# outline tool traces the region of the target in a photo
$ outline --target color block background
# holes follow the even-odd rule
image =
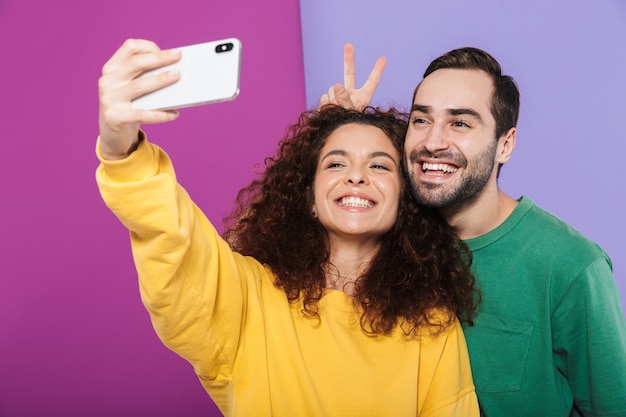
[[[274,148],[287,127],[305,108],[299,5],[295,0],[260,2],[254,0],[169,2],[148,0],[113,0],[105,3],[65,0],[59,2],[0,0],[0,42],[2,65],[0,76],[2,150],[0,156],[1,221],[0,282],[0,417],[216,416],[220,414],[200,385],[191,366],[163,346],[157,338],[139,298],[136,274],[129,249],[128,232],[103,204],[95,184],[98,96],[97,83],[104,63],[127,37],[152,39],[164,48],[235,36],[243,43],[241,93],[235,101],[185,110],[175,123],[144,126],[151,140],[167,149],[176,164],[178,179],[217,225],[232,206],[237,191],[253,177],[253,170]]]
[[[352,42],[355,46],[359,86],[364,81],[378,56],[387,55],[388,63],[374,102],[409,109],[413,91],[430,61],[449,50],[464,46],[475,46],[487,50],[499,60],[505,73],[514,76],[521,91],[521,110],[515,153],[503,169],[500,178],[500,187],[515,198],[525,194],[542,207],[559,216],[603,246],[612,257],[623,305],[626,305],[626,222],[623,208],[626,185],[623,172],[623,159],[626,152],[626,132],[622,126],[626,111],[626,3],[622,0],[574,1],[554,0],[503,1],[495,0],[393,0],[388,2],[347,0],[341,1],[325,0],[302,1],[301,6],[307,99],[309,106],[333,83],[342,81],[342,50],[344,42]]]
[[[623,303],[626,299],[626,224],[621,213],[625,186],[621,169],[626,143],[623,127],[626,91],[626,4],[621,0],[500,2],[495,0],[391,1],[274,0],[262,3],[251,0],[170,2],[141,0],[94,3],[75,0],[43,1],[0,0],[0,144],[0,395],[0,417],[63,416],[219,416],[219,412],[202,389],[189,365],[158,342],[140,300],[126,232],[100,200],[94,179],[97,126],[97,82],[102,65],[127,37],[152,39],[164,48],[237,35],[244,42],[241,94],[235,101],[185,110],[175,123],[145,127],[150,139],[164,147],[172,156],[181,182],[216,225],[229,210],[237,190],[248,182],[265,156],[272,153],[284,130],[333,83],[342,80],[342,43],[354,42],[361,83],[378,55],[387,55],[389,64],[374,102],[408,108],[412,92],[429,60],[450,49],[468,44],[488,49],[517,80],[522,92],[522,111],[515,157],[502,171],[501,186],[513,196],[527,195],[601,244],[613,258]]]

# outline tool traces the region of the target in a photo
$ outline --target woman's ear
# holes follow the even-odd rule
[[[315,202],[315,198],[312,185],[306,187],[305,193],[308,202],[310,202],[310,211],[311,215],[313,218],[317,218],[317,211]]]

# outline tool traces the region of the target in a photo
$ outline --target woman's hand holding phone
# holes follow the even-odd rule
[[[99,113],[100,147],[102,157],[113,160],[126,158],[137,142],[140,124],[160,123],[177,119],[178,113],[173,110],[147,110],[134,108],[131,103],[134,99],[177,82],[180,76],[176,70],[168,71],[149,77],[140,77],[144,72],[172,64],[180,60],[181,55],[178,49],[162,51],[155,43],[145,40],[129,39],[119,48],[103,67],[101,76],[99,80]]]
[[[99,83],[100,107],[100,147],[102,156],[107,159],[121,159],[127,157],[137,143],[140,124],[159,123],[174,120],[178,115],[176,109],[231,100],[237,97],[239,90],[239,85],[241,58],[241,42],[236,38],[228,38],[162,51],[155,43],[145,40],[130,39],[125,42],[104,66]]]

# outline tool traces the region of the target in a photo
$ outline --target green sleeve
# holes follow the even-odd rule
[[[554,354],[559,371],[563,373],[570,382],[574,396],[575,406],[583,415],[602,416],[626,416],[626,325],[617,287],[610,266],[605,259],[598,259],[583,271],[566,291],[554,310],[552,320]]]

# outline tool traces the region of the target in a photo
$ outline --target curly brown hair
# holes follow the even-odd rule
[[[317,110],[305,111],[298,122],[290,127],[281,142],[276,156],[265,159],[265,170],[261,176],[239,192],[235,209],[225,220],[225,238],[236,252],[253,257],[270,267],[275,276],[275,285],[283,289],[290,303],[302,301],[303,315],[319,318],[318,303],[326,290],[325,269],[329,262],[329,250],[326,232],[318,220],[311,215],[313,196],[312,188],[320,153],[329,135],[340,126],[352,123],[376,126],[388,136],[400,156],[404,155],[403,146],[408,116],[394,109],[384,110],[368,107],[360,111],[329,105]],[[417,205],[404,184],[408,184],[405,162],[401,157],[403,182],[398,215],[394,227],[381,237],[380,250],[362,276],[357,280],[353,300],[362,309],[361,326],[365,332],[376,334],[389,334],[399,325],[406,334],[415,334],[426,325],[431,329],[443,329],[457,316],[463,321],[471,322],[478,298],[473,275],[470,271],[471,253],[435,210]],[[450,313],[444,320],[432,314],[434,309]]]

